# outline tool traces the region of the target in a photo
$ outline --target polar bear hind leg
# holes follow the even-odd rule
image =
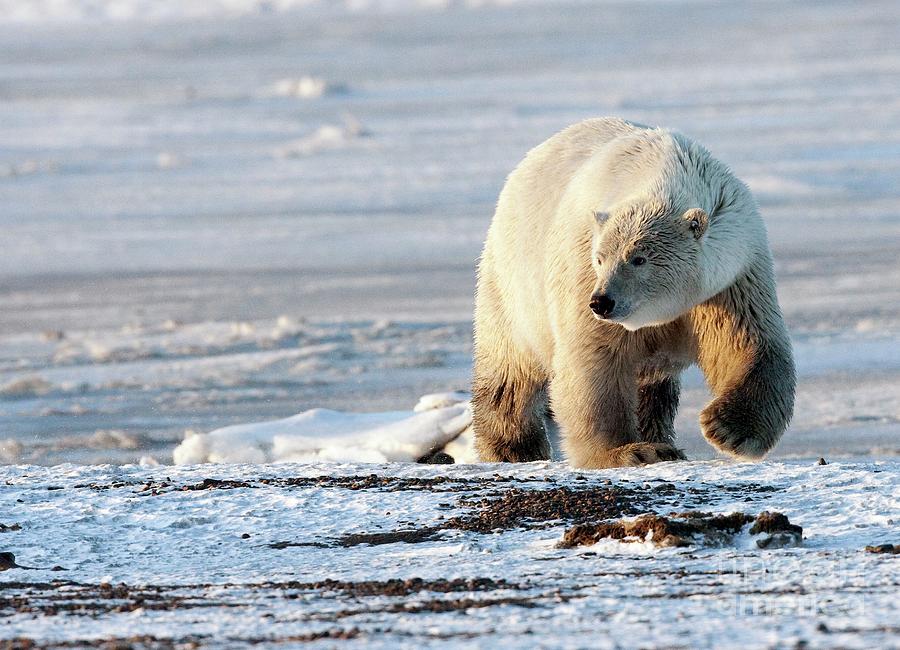
[[[477,450],[481,459],[488,462],[524,462],[550,459],[551,452],[544,421],[546,402],[546,383],[533,369],[515,361],[495,359],[487,359],[476,357],[473,391],[474,426]]]

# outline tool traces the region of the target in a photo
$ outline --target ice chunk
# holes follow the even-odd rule
[[[468,402],[457,399],[449,405],[421,410],[422,403],[440,405],[450,400],[449,394],[463,398],[467,395],[456,393],[423,397],[416,411],[402,411],[371,413],[348,413],[325,409],[314,409],[280,420],[231,426],[186,438],[173,452],[175,464],[192,464],[210,462],[237,462],[252,463],[326,460],[332,461],[385,462],[413,462],[426,454],[443,448],[471,427],[471,410]],[[456,455],[470,459],[463,451],[471,443],[463,442],[455,447]]]

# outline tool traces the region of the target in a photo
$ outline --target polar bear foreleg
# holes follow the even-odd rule
[[[703,434],[710,443],[724,453],[743,459],[760,459],[777,443],[788,424],[793,410],[794,368],[790,355],[783,350],[771,349],[762,344],[755,352],[741,375],[725,385],[712,384],[713,392],[718,396],[701,412],[700,421]]]
[[[763,457],[777,442],[788,425],[793,412],[795,381],[795,371],[789,338],[774,293],[774,283],[764,271],[756,275],[749,273],[730,288],[698,308],[693,316],[698,342],[698,361],[716,398],[701,412],[700,421],[703,434],[710,443],[722,452],[739,458],[756,459]]]
[[[473,387],[473,419],[476,449],[481,460],[487,462],[524,462],[549,459],[551,452],[544,422],[544,413],[546,406],[545,382],[533,365],[515,357],[499,358],[495,347],[488,350],[476,352]]]
[[[583,468],[605,468],[625,466],[635,466],[662,461],[683,459],[683,454],[671,445],[670,441],[642,441],[637,414],[637,390],[633,382],[627,379],[627,373],[619,372],[613,358],[582,359],[559,360],[550,385],[550,398],[555,420],[560,426],[565,455],[572,466]]]

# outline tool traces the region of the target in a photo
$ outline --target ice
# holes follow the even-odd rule
[[[21,23],[36,24],[65,22],[136,21],[166,21],[289,12],[301,9],[325,11],[338,7],[354,13],[369,12],[379,13],[424,10],[445,10],[456,6],[479,7],[495,4],[508,5],[521,0],[190,0],[186,1],[166,0],[121,0],[101,2],[93,0],[0,0],[0,23]]]
[[[414,412],[346,413],[318,408],[282,420],[231,426],[204,434],[192,435],[174,449],[173,456],[176,464],[217,463],[254,463],[328,461],[355,462],[414,462],[429,452],[440,450],[460,436],[471,425],[471,410],[467,401],[451,401],[459,393],[424,395]]]
[[[318,127],[315,131],[304,137],[276,149],[275,153],[277,157],[287,158],[309,156],[323,151],[338,150],[351,146],[353,142],[366,135],[365,129],[351,116],[346,116],[343,125],[329,124]]]
[[[12,463],[137,462],[146,454],[167,462],[188,429],[203,434],[228,426],[280,419],[316,408],[358,413],[407,412],[420,394],[469,389],[475,265],[503,178],[528,149],[575,120],[606,114],[676,127],[704,144],[746,180],[759,198],[776,260],[780,299],[793,340],[800,377],[795,418],[773,457],[894,456],[900,431],[900,285],[897,175],[900,170],[895,2],[876,3],[866,13],[849,4],[794,3],[777,16],[760,5],[709,5],[693,14],[677,3],[544,3],[366,6],[332,3],[245,13],[251,2],[230,3],[240,18],[218,3],[118,3],[121,18],[112,29],[105,20],[113,5],[65,0],[53,3],[7,3],[4,19],[30,11],[35,21],[6,26],[0,48],[10,67],[0,104],[0,153],[0,181],[0,453]],[[699,432],[697,415],[709,398],[698,371],[686,374],[676,430],[689,458],[715,457]],[[102,434],[121,431],[146,446],[128,450]],[[154,21],[170,11],[165,28]]]
[[[468,393],[460,391],[452,391],[454,392],[434,393],[420,397],[413,410],[416,412],[421,412],[451,406],[461,402],[469,401],[470,397]]]
[[[273,84],[271,91],[274,95],[282,97],[293,97],[303,99],[314,99],[319,98],[328,93],[340,92],[344,89],[342,85],[330,83],[322,78],[306,75],[295,78],[284,78],[279,80]]]

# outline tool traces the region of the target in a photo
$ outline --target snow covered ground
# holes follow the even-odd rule
[[[172,647],[172,643],[236,647],[255,645],[336,647],[404,647],[802,647],[885,648],[899,645],[898,555],[867,552],[866,547],[898,542],[896,523],[900,517],[900,462],[876,462],[735,464],[723,461],[694,462],[613,471],[573,472],[561,464],[486,465],[332,464],[245,465],[142,468],[105,466],[11,467],[0,469],[2,524],[15,529],[0,533],[3,548],[15,549],[16,563],[44,569],[10,569],[0,582],[0,638],[36,639],[47,645],[120,639],[125,647]],[[555,548],[571,523],[690,509],[717,513],[778,511],[803,528],[801,547],[760,549],[746,528],[721,546],[656,547],[651,541],[605,541],[566,550]]]
[[[774,12],[769,4],[526,2],[476,8],[470,3],[394,3],[387,13],[365,4],[294,7],[271,2],[273,12],[227,20],[105,21],[113,3],[67,0],[23,5],[43,12],[30,22],[0,21],[0,241],[0,457],[6,462],[135,462],[145,455],[166,463],[186,432],[286,417],[315,407],[361,412],[408,411],[423,393],[469,388],[474,265],[504,176],[528,149],[567,123],[607,113],[679,128],[705,143],[751,185],[759,198],[775,252],[781,300],[794,338],[801,377],[796,420],[775,455],[896,455],[900,430],[900,197],[895,180],[900,176],[900,11],[895,3],[793,3]],[[678,425],[692,458],[713,457],[698,433],[696,415],[708,396],[698,373],[690,373]],[[145,3],[191,14],[215,3]]]
[[[865,553],[866,544],[896,543],[900,433],[900,9],[891,1],[763,3],[371,0],[359,2],[0,0],[0,462],[4,462],[0,515],[0,547],[26,566],[64,565],[66,573],[13,569],[3,574],[1,637],[30,636],[44,643],[137,634],[179,639],[224,633],[245,641],[344,633],[361,644],[552,645],[605,644],[612,625],[621,625],[622,644],[703,646],[745,640],[751,645],[897,646],[896,557]],[[374,460],[412,458],[422,447],[411,444],[398,456],[355,435],[410,418],[419,395],[468,389],[474,266],[503,178],[526,150],[575,120],[605,114],[676,127],[703,142],[755,190],[768,226],[800,377],[795,420],[769,462],[747,466],[718,461],[699,433],[696,416],[709,396],[697,371],[688,372],[677,428],[692,463],[617,472],[573,474],[556,464],[517,468],[341,464],[138,468],[121,463],[169,464],[178,445],[211,459],[247,461],[236,444],[203,449],[208,431],[326,409],[292,420],[304,437],[326,423]],[[454,529],[415,544],[267,547],[275,542],[331,542],[343,535],[432,526],[472,511],[457,498],[541,487],[600,484],[607,479],[636,488],[657,479],[675,484],[673,496],[639,493],[640,511],[778,509],[804,528],[804,548],[762,552],[749,545],[690,551],[604,543],[594,550],[554,550],[566,524],[512,526],[495,535]],[[447,496],[424,484],[350,490],[339,476],[483,478]],[[259,461],[306,459],[327,446],[275,445],[274,434]],[[296,585],[328,579],[355,581],[414,577],[433,582],[419,586]],[[253,484],[231,490],[173,490],[211,477]],[[426,410],[420,431],[446,433]],[[439,583],[442,578],[491,579],[487,582]],[[319,484],[285,479],[322,475]],[[428,606],[413,616],[402,603]],[[716,486],[695,497],[699,482]]]

